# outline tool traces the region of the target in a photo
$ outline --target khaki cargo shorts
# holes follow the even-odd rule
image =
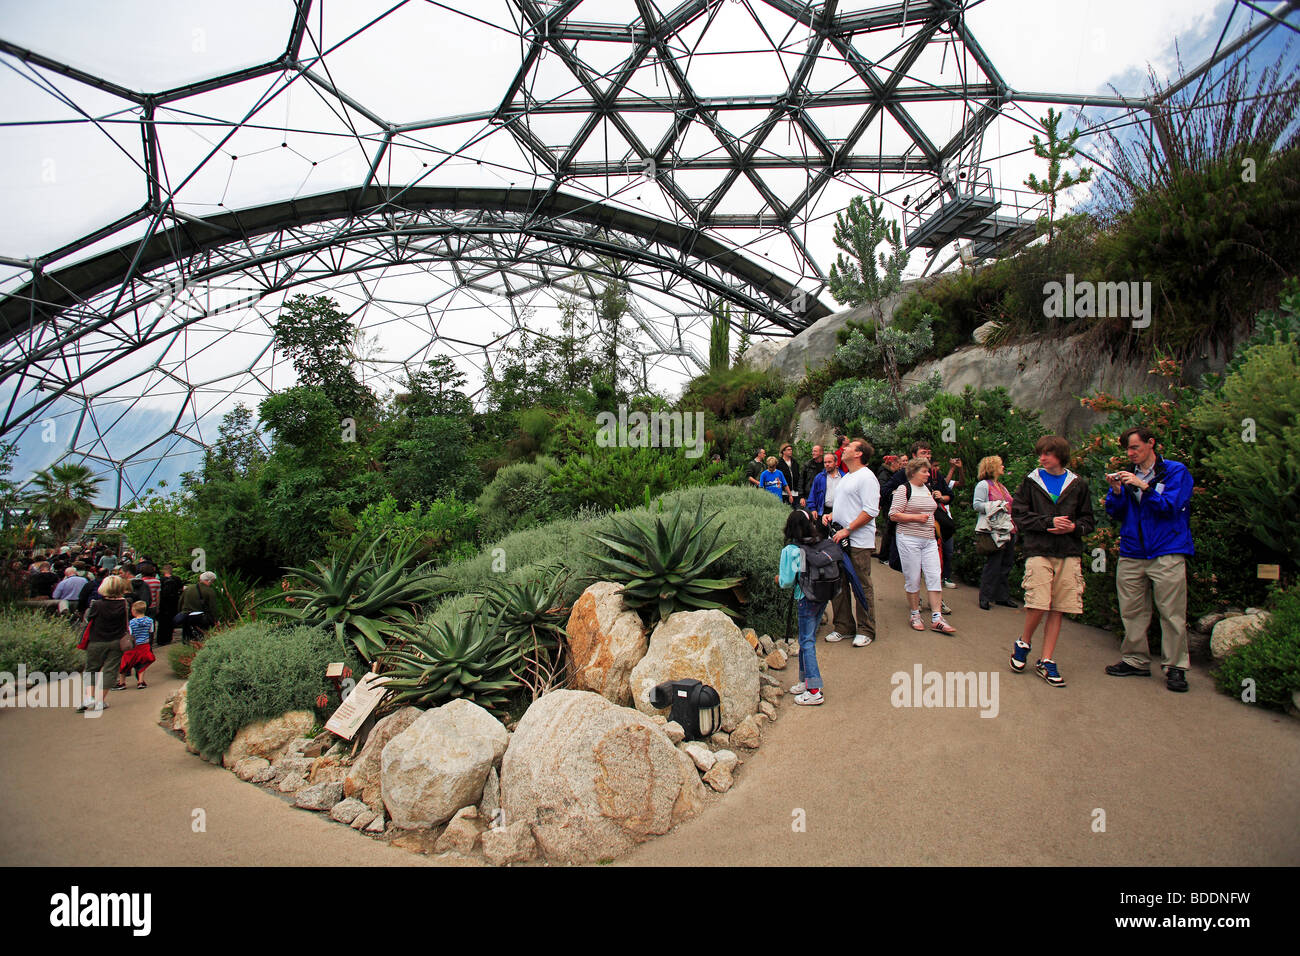
[[[1026,608],[1055,611],[1071,614],[1083,613],[1083,596],[1085,587],[1080,557],[1053,558],[1042,556],[1027,557],[1023,581]]]

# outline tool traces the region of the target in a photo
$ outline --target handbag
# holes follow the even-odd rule
[[[130,606],[126,599],[123,599],[127,612],[127,629],[125,633],[119,640],[119,647],[122,653],[124,654],[131,650],[134,645],[134,639],[129,627],[130,613]]]
[[[938,527],[942,540],[947,540],[953,537],[955,530],[955,521],[943,506],[936,503],[937,506],[934,515],[936,526]]]
[[[980,531],[975,532],[975,543],[977,554],[987,557],[997,553],[1002,549],[994,543],[992,532]],[[1005,542],[1002,547],[1006,546]]]
[[[80,640],[76,647],[81,650],[86,650],[88,646],[91,627],[91,622],[87,621]]]

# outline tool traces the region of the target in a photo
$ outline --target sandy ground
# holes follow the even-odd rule
[[[760,749],[738,773],[736,786],[695,819],[618,861],[630,865],[808,865],[831,864],[1300,865],[1300,720],[1243,705],[1215,691],[1205,669],[1192,669],[1188,694],[1170,694],[1161,679],[1109,678],[1102,667],[1118,658],[1111,636],[1067,621],[1056,657],[1069,686],[1053,689],[1031,672],[1013,675],[1005,664],[1022,618],[1007,608],[979,611],[973,589],[947,590],[956,636],[909,630],[899,575],[874,564],[879,640],[867,648],[818,643],[828,702],[817,708],[796,708],[787,696]],[[94,720],[65,709],[0,709],[0,865],[414,865],[432,862],[307,813],[191,755],[155,722],[163,700],[178,684],[162,660],[150,671],[150,688],[110,693],[110,709]],[[998,716],[982,718],[978,707],[904,708],[891,705],[891,674],[927,670],[996,673]],[[780,675],[786,686],[797,679],[793,662]],[[200,809],[205,831],[194,830]]]

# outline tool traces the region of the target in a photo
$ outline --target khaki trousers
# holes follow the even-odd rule
[[[846,578],[840,590],[832,600],[834,628],[838,633],[848,636],[861,634],[875,640],[874,595],[871,574],[873,550],[846,546],[842,548],[849,556],[869,605],[865,608],[858,604],[855,624],[853,609],[856,602],[851,584]]]
[[[1151,559],[1118,558],[1116,576],[1119,610],[1126,631],[1121,650],[1123,660],[1132,666],[1146,668],[1150,665],[1147,633],[1152,613],[1152,598],[1161,621],[1163,666],[1187,669],[1189,665],[1186,617],[1187,595],[1185,555],[1165,555]]]

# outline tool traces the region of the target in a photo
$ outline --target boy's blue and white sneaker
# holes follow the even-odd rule
[[[1010,665],[1013,671],[1018,672],[1022,672],[1026,669],[1027,663],[1027,656],[1031,648],[1030,645],[1018,639],[1014,642],[1013,649],[1013,654],[1010,660]]]
[[[802,681],[795,684],[789,688],[789,693],[793,695],[799,695],[805,692],[806,688],[806,683]]]
[[[824,702],[824,698],[820,690],[814,691],[806,691],[798,695],[794,698],[794,702],[798,705],[808,706],[811,705],[819,705]]]
[[[1036,664],[1037,673],[1047,682],[1053,686],[1061,687],[1065,686],[1065,681],[1061,676],[1054,661],[1040,659]]]
[[[837,631],[832,631],[824,637],[825,641],[832,643],[841,641],[844,639],[844,635],[839,634]]]

